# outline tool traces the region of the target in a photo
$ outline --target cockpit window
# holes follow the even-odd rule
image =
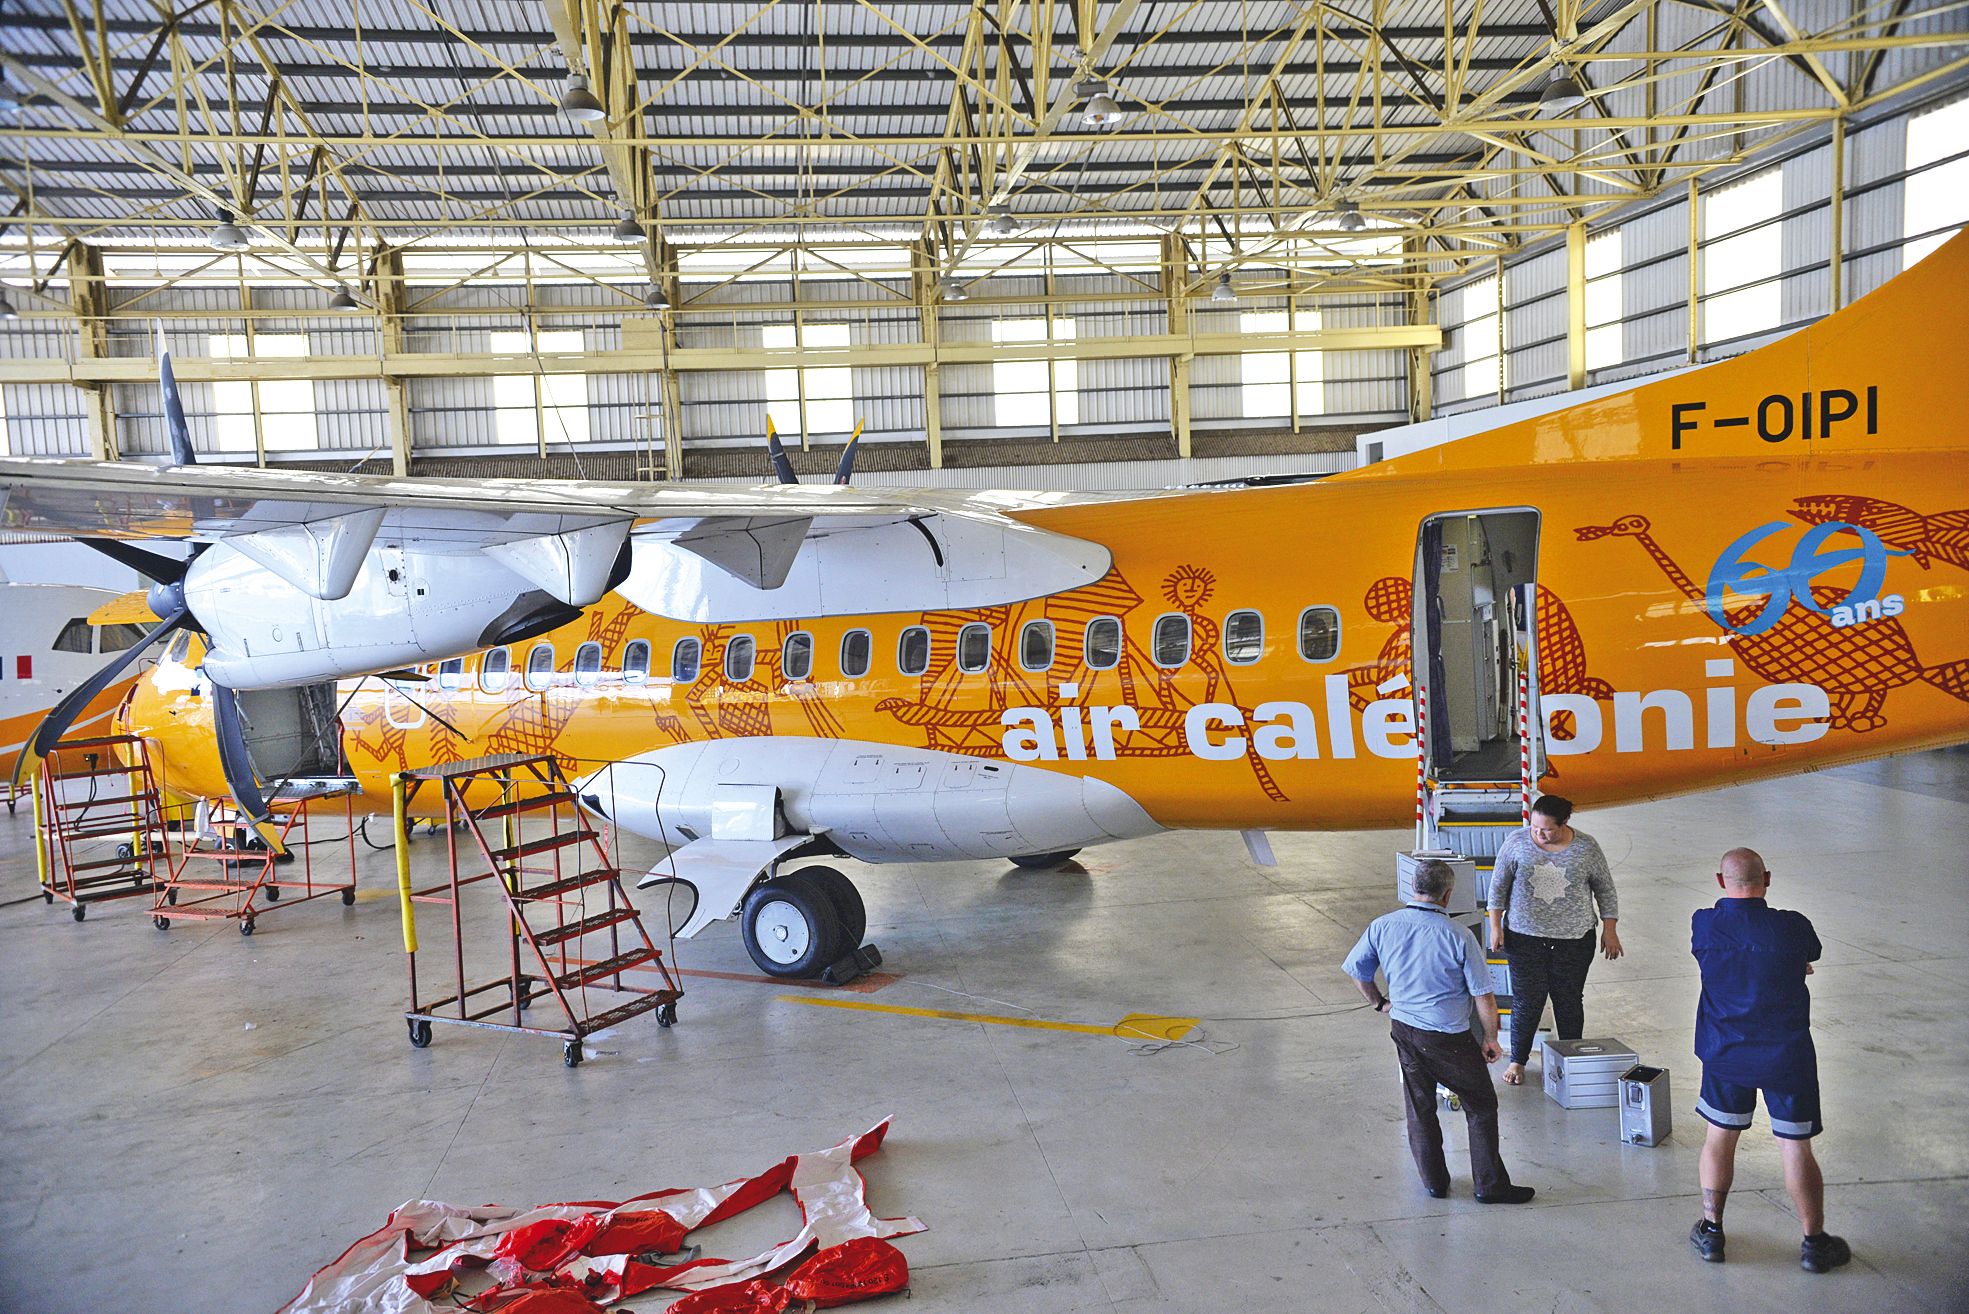
[[[57,637],[53,645],[54,651],[61,652],[87,654],[92,651],[92,628],[85,618],[74,618],[67,622]]]

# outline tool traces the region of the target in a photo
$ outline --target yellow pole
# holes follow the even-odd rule
[[[52,890],[48,850],[49,838],[47,834],[42,789],[43,780],[39,763],[29,769],[29,786],[31,791],[36,842],[37,876],[43,890]]]
[[[392,796],[395,852],[405,953],[415,954],[418,949],[410,871],[407,775],[399,774],[392,778]]]

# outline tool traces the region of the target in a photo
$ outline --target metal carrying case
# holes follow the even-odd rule
[[[1619,1080],[1619,1114],[1621,1140],[1628,1144],[1655,1146],[1670,1135],[1671,1127],[1671,1101],[1668,1069],[1637,1064],[1623,1073]]]
[[[1545,1094],[1566,1109],[1613,1107],[1620,1101],[1619,1082],[1622,1075],[1638,1064],[1638,1053],[1611,1037],[1573,1040],[1550,1040],[1544,1046],[1543,1083]]]
[[[1430,860],[1440,861],[1451,867],[1456,876],[1447,910],[1452,915],[1475,913],[1478,908],[1475,867],[1470,859],[1440,852],[1425,852],[1419,853],[1401,852],[1397,854],[1398,898],[1404,905],[1415,901],[1413,890],[1414,874],[1422,862]]]

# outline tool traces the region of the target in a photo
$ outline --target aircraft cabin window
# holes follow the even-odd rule
[[[1264,644],[1264,627],[1262,614],[1254,610],[1240,610],[1230,613],[1225,619],[1223,631],[1223,647],[1226,660],[1233,664],[1243,665],[1255,663],[1262,655]]]
[[[638,639],[630,642],[623,651],[622,674],[625,684],[642,684],[646,682],[650,669],[651,647],[648,641]]]
[[[172,641],[166,655],[168,659],[174,663],[183,664],[188,655],[192,637],[187,633],[179,633]]]
[[[991,651],[991,627],[982,623],[972,623],[961,627],[957,641],[957,663],[960,671],[967,673],[978,673],[984,671],[988,665]]]
[[[696,680],[700,671],[702,646],[699,638],[687,637],[677,641],[673,649],[671,668],[672,682],[679,684],[690,684]]]
[[[481,661],[479,676],[479,686],[484,691],[492,693],[503,691],[509,683],[511,660],[509,650],[503,647],[486,651]]]
[[[1185,665],[1189,659],[1191,644],[1191,626],[1188,616],[1182,613],[1170,613],[1159,617],[1155,622],[1152,635],[1153,658],[1157,665],[1172,669]]]
[[[912,626],[904,629],[899,637],[897,653],[898,668],[902,674],[912,676],[922,675],[927,669],[930,656],[930,633],[924,626]]]
[[[125,651],[140,641],[146,632],[144,626],[128,623],[100,626],[98,652],[105,653]]]
[[[449,691],[459,689],[463,683],[463,661],[459,657],[442,661],[437,668],[438,684],[441,689]]]
[[[737,684],[751,679],[755,665],[756,649],[755,639],[748,635],[736,635],[726,643],[724,658],[724,672],[727,679]]]
[[[577,684],[586,687],[595,685],[599,680],[602,667],[603,653],[599,643],[585,642],[577,650],[574,660],[574,673]]]
[[[812,635],[802,630],[788,635],[784,641],[782,649],[782,672],[785,679],[791,681],[801,681],[809,679],[812,674],[814,645]]]
[[[1041,671],[1051,668],[1055,647],[1054,627],[1050,621],[1036,620],[1025,624],[1020,633],[1020,661],[1022,668],[1028,671]]]
[[[85,618],[75,618],[67,622],[60,632],[53,645],[54,651],[87,654],[92,652],[92,628]]]
[[[530,690],[543,690],[552,684],[555,664],[555,653],[552,644],[539,644],[532,648],[528,655],[525,672],[525,683]]]
[[[1299,619],[1299,647],[1302,658],[1310,662],[1325,662],[1333,660],[1338,655],[1340,639],[1340,617],[1336,609],[1328,606],[1313,606],[1302,612]]]
[[[1090,670],[1108,670],[1118,665],[1122,650],[1123,631],[1119,619],[1111,617],[1101,617],[1089,623],[1085,632],[1084,661]]]
[[[872,656],[872,641],[870,632],[864,629],[856,629],[845,633],[841,647],[840,663],[843,676],[849,678],[859,678],[866,675],[870,668]]]

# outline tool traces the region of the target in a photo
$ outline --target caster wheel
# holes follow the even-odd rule
[[[242,920],[240,924],[240,934],[243,936],[250,936],[254,934],[255,924],[253,919],[249,918]]]
[[[160,914],[153,917],[153,922],[156,927],[161,930],[168,930],[171,924],[170,919],[166,916]]]
[[[432,1024],[426,1019],[409,1019],[408,1023],[409,1041],[412,1046],[419,1049],[426,1048],[432,1043]]]
[[[579,1067],[583,1059],[583,1055],[581,1042],[577,1040],[572,1040],[564,1043],[563,1052],[564,1065],[571,1069]]]
[[[127,842],[118,844],[115,850],[115,856],[120,859],[127,860],[136,858],[136,852],[133,845]]]
[[[177,901],[178,897],[178,893],[175,887],[167,890],[165,895],[167,904],[174,905]]]
[[[656,1011],[656,1019],[660,1028],[667,1028],[674,1026],[677,1020],[677,1007],[675,1002],[661,1004]]]
[[[73,920],[79,923],[85,921],[87,909],[85,904],[76,904],[72,910],[72,916]]]
[[[52,904],[54,897],[52,891],[46,890],[42,890],[42,896],[45,904]]]
[[[279,887],[274,885],[268,885],[263,888],[263,892],[269,902],[277,902],[281,896]]]
[[[342,890],[340,895],[341,903],[345,906],[352,906],[355,901],[355,891],[352,887],[347,889]]]

